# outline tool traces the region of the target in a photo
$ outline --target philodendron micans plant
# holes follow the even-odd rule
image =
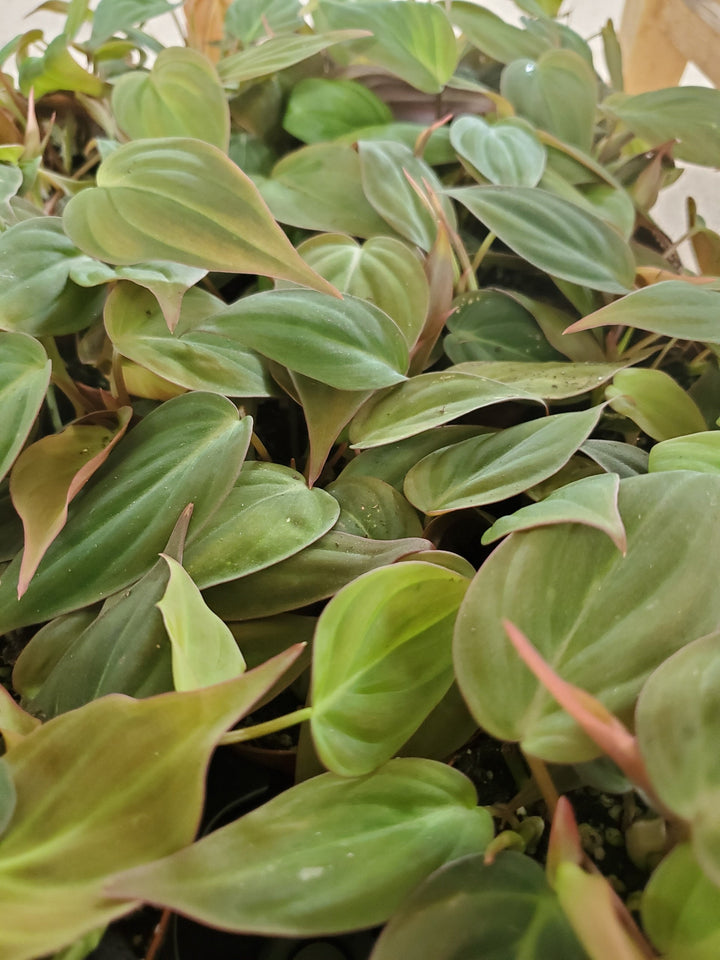
[[[668,238],[649,215],[659,192],[680,174],[674,159],[720,166],[720,92],[690,87],[627,95],[612,23],[602,30],[609,83],[598,78],[587,43],[558,19],[558,0],[522,0],[519,28],[466,0],[426,3],[409,0],[106,0],[45,4],[65,18],[54,39],[34,29],[7,40],[0,96],[0,562],[0,835],[0,954],[5,960],[80,959],[136,916],[143,956],[186,958],[187,919],[237,936],[233,956],[264,958],[615,960],[715,960],[720,952],[720,400],[720,240],[689,201],[686,237]],[[153,36],[153,18],[172,11],[183,39],[165,48]],[[679,240],[691,241],[698,270],[680,262]]]

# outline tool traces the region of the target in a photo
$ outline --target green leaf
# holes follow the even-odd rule
[[[710,473],[720,473],[720,431],[704,431],[685,436],[678,436],[654,445],[649,456],[648,471],[653,472],[677,470],[689,470]]]
[[[69,503],[107,458],[111,450],[123,436],[132,415],[132,408],[126,407],[119,410],[116,417],[108,415],[103,426],[97,422],[98,418],[91,414],[90,421],[70,424],[59,433],[46,436],[27,447],[17,459],[10,477],[10,491],[14,506],[23,523],[24,533],[24,547],[18,582],[18,597],[24,593],[46,550],[65,525]]]
[[[338,234],[323,234],[301,244],[298,250],[311,267],[340,291],[371,302],[388,314],[401,329],[409,348],[413,346],[422,330],[429,306],[430,295],[428,282],[420,260],[412,249],[405,243],[390,237],[373,237],[360,246],[352,238]]]
[[[111,263],[125,265],[145,260],[168,260],[209,270],[280,277],[332,293],[333,289],[305,265],[268,211],[251,180],[217,148],[198,140],[176,137],[132,142],[117,148],[98,168],[97,186],[81,192],[66,205],[62,221],[71,239],[86,253]]]
[[[502,18],[489,10],[472,2],[461,2],[453,0],[448,14],[451,22],[460,29],[469,42],[491,58],[502,63],[508,63],[522,57],[537,59],[548,47],[548,43],[544,38],[505,22]]]
[[[171,137],[191,137],[207,142],[224,151],[228,150],[230,131],[230,117],[226,96],[215,69],[207,57],[195,50],[181,47],[170,47],[161,51],[149,73],[137,71],[124,73],[113,86],[111,103],[117,124],[131,139]]]
[[[558,960],[587,960],[587,955],[578,942],[540,866],[528,857],[514,852],[502,852],[489,864],[480,856],[468,856],[448,864],[430,876],[411,894],[381,933],[369,960],[396,960],[401,957],[416,960],[460,960],[465,957],[490,958],[494,960],[546,960],[549,948]]]
[[[359,0],[348,4],[337,0],[320,0],[320,10],[332,28],[357,28],[369,31],[373,34],[372,39],[356,44],[363,61],[379,65],[424,93],[440,94],[451,77],[458,61],[457,43],[450,23],[442,8],[433,4],[396,3],[385,0],[366,2]]]
[[[285,69],[309,58],[336,44],[366,36],[366,31],[349,29],[321,33],[272,37],[260,44],[223,58],[218,64],[218,73],[224,85],[234,85],[261,78]]]
[[[26,96],[33,90],[36,99],[61,89],[99,98],[106,92],[106,85],[102,79],[84,70],[69,52],[67,37],[63,33],[49,43],[42,57],[26,57],[19,66],[19,90]]]
[[[451,204],[443,194],[443,187],[432,168],[403,144],[387,141],[360,141],[358,145],[363,189],[367,198],[376,211],[395,231],[427,252],[432,249],[437,230],[436,218],[411,185],[406,174],[425,192],[427,186],[437,195],[450,225],[455,227],[455,214]]]
[[[174,688],[179,691],[196,689],[233,679],[245,671],[246,664],[233,635],[225,623],[208,608],[195,584],[182,565],[169,556],[161,554],[171,573],[163,596],[158,604],[172,648],[172,667]]]
[[[646,451],[627,443],[603,440],[588,440],[581,446],[580,451],[593,460],[607,472],[617,474],[622,478],[648,473],[648,455]]]
[[[247,576],[274,565],[296,554],[318,540],[331,529],[339,514],[339,506],[332,496],[320,488],[309,489],[301,475],[279,464],[249,462],[244,465],[235,485],[204,529],[187,544],[184,563],[192,579],[202,588]]]
[[[312,231],[345,233],[363,238],[389,233],[388,224],[373,208],[363,192],[360,171],[360,158],[351,145],[322,143],[309,146],[287,154],[275,165],[268,179],[257,178],[259,191],[273,214],[280,222]]]
[[[566,332],[591,329],[605,325],[625,325],[663,335],[683,339],[714,343],[720,343],[720,292],[705,286],[700,286],[677,280],[671,280],[650,285],[621,298],[574,323]]]
[[[239,40],[245,46],[264,37],[268,26],[272,35],[292,31],[301,24],[302,7],[299,0],[235,0],[229,6],[225,15],[224,26],[226,33]]]
[[[259,356],[236,341],[224,336],[202,331],[204,322],[225,307],[223,302],[200,288],[193,288],[184,296],[176,329],[171,333],[153,297],[138,286],[126,282],[117,284],[107,299],[104,315],[106,331],[117,352],[164,379],[191,390],[204,390],[228,396],[254,397],[272,395],[274,387],[265,365]]]
[[[658,369],[642,368],[620,370],[605,391],[606,397],[615,411],[629,418],[649,436],[655,440],[665,440],[698,432],[704,432],[706,428],[704,417],[691,397],[666,373]]]
[[[4,266],[0,278],[0,327],[40,336],[70,333],[83,329],[96,318],[101,300],[96,291],[83,290],[69,280],[72,269],[82,263],[92,267],[93,261],[80,252],[73,242],[65,235],[61,219],[56,217],[38,217],[15,224],[0,235],[0,258]]]
[[[299,373],[340,389],[351,390],[375,389],[403,381],[408,364],[407,345],[398,327],[384,312],[367,301],[348,295],[341,299],[310,291],[293,289],[269,291],[242,298],[217,315],[203,322],[202,331],[232,339]]]
[[[144,700],[110,696],[50,721],[14,745],[4,756],[17,789],[17,811],[3,839],[0,857],[0,884],[4,893],[0,907],[0,950],[6,960],[32,960],[71,943],[79,936],[135,909],[136,900],[108,899],[105,889],[106,880],[115,873],[169,855],[191,843],[199,825],[208,760],[222,733],[246,712],[283,673],[300,651],[296,648],[231,682],[190,692],[166,694]]]
[[[250,418],[240,421],[233,403],[218,396],[197,392],[174,398],[153,411],[119,443],[103,465],[70,504],[67,523],[46,553],[22,600],[16,598],[21,557],[16,557],[0,581],[0,632],[44,620],[97,601],[131,583],[147,571],[166,542],[182,510],[192,501],[195,507],[191,530],[198,533],[232,488],[247,450],[252,426]]]
[[[0,837],[4,833],[8,825],[11,821],[15,810],[17,797],[14,783],[10,769],[4,759],[0,757]]]
[[[378,477],[402,492],[405,475],[417,462],[430,453],[458,442],[488,432],[484,427],[454,425],[434,428],[391,444],[365,450],[349,462],[340,475],[341,478],[364,476]]]
[[[515,60],[506,67],[501,78],[500,91],[513,105],[519,114],[541,129],[557,136],[560,140],[576,146],[589,153],[593,142],[598,81],[591,68],[577,52],[564,49],[552,49],[543,53],[535,63],[530,59]]]
[[[405,482],[405,495],[412,504],[430,515],[446,513],[451,510],[498,502],[525,490],[558,471],[587,438],[598,422],[603,407],[597,406],[584,411],[559,414],[520,424],[491,435],[470,439],[428,455],[408,472]]]
[[[22,449],[45,397],[50,378],[51,363],[39,342],[24,334],[0,332],[0,406],[3,412],[4,425],[0,437],[0,478],[4,477]]]
[[[12,208],[9,202],[18,192],[22,188],[23,178],[22,171],[17,167],[4,163],[0,165],[0,219],[6,222],[12,220]]]
[[[454,308],[447,322],[448,333],[443,340],[443,350],[454,363],[473,361],[520,361],[524,367],[528,361],[543,361],[560,360],[561,356],[548,342],[531,313],[515,298],[500,290],[486,288],[460,295],[454,302]]]
[[[677,158],[690,162],[715,167],[720,149],[720,92],[716,89],[694,86],[683,86],[657,90],[630,96],[620,93],[616,93],[603,102],[602,109],[613,117],[620,119],[637,136],[645,140],[650,147],[658,146],[670,140],[678,141],[673,152]]]
[[[682,843],[673,848],[653,873],[643,893],[641,908],[643,926],[654,945],[667,960],[715,960],[720,950],[720,926],[717,919],[720,914],[720,889],[707,878],[700,868],[689,843]]]
[[[325,489],[340,503],[341,511],[334,530],[377,540],[393,540],[405,537],[421,537],[422,527],[417,513],[394,487],[376,477],[341,477]]]
[[[452,633],[457,611],[468,586],[467,578],[440,567],[421,562],[392,565],[367,573],[341,590],[328,604],[319,618],[314,640],[311,729],[317,753],[327,768],[344,776],[360,776],[371,772],[391,758],[444,696],[453,681],[452,654]]]
[[[106,892],[114,897],[146,898],[204,922],[232,931],[287,936],[319,935],[372,926],[384,921],[425,875],[451,859],[484,849],[493,831],[488,812],[476,806],[475,789],[463,775],[443,764],[415,758],[395,759],[369,777],[347,779],[328,773],[296,785],[249,814],[211,834],[175,856],[127,873],[113,881]]]
[[[418,551],[432,549],[432,544],[427,540],[419,538],[408,538],[396,540],[371,540],[333,530],[305,549],[283,561],[256,573],[207,590],[204,596],[209,606],[225,620],[244,620],[268,616],[303,607],[319,600],[327,599],[348,583],[370,570],[392,563],[400,558]]]
[[[39,691],[66,651],[95,619],[98,611],[97,607],[93,606],[53,619],[38,630],[22,650],[13,670],[13,689],[22,696],[24,704],[28,704]],[[80,701],[81,705],[94,697],[90,696]],[[56,712],[47,712],[48,717],[54,716]],[[42,707],[35,712],[44,713]],[[163,689],[171,689],[170,684]]]
[[[575,763],[597,756],[598,750],[532,675],[512,649],[501,624],[504,618],[517,625],[561,678],[587,691],[622,719],[629,719],[636,697],[650,672],[684,644],[719,627],[720,598],[714,588],[716,558],[720,560],[719,513],[720,479],[706,475],[678,472],[621,479],[618,506],[627,533],[627,553],[624,558],[605,534],[585,526],[561,525],[512,534],[486,560],[469,589],[457,620],[454,652],[457,680],[474,717],[488,732],[502,740],[519,740],[526,751],[550,762]]]
[[[565,485],[543,500],[522,508],[514,513],[500,517],[482,536],[482,544],[489,544],[515,531],[563,523],[577,523],[596,528],[606,533],[622,553],[626,551],[626,537],[623,523],[617,508],[619,477],[614,474],[603,474],[596,477],[588,477]]]
[[[541,403],[539,397],[527,391],[449,368],[443,371],[418,375],[371,398],[353,419],[350,428],[350,437],[353,447],[365,448],[393,443],[448,422],[472,411],[504,401],[519,400]]]
[[[546,151],[530,125],[517,118],[511,118],[490,124],[479,116],[462,116],[453,121],[450,131],[451,142],[457,153],[490,182],[501,185],[535,187],[541,178],[546,164]]]
[[[0,733],[4,741],[4,749],[9,749],[19,739],[31,733],[39,725],[40,721],[22,708],[15,700],[5,686],[0,686]]]
[[[101,0],[93,15],[90,45],[94,48],[100,46],[103,42],[117,32],[123,32],[127,33],[130,29],[151,19],[170,12],[181,3],[171,3],[166,0]]]
[[[711,746],[720,733],[720,634],[717,630],[690,643],[663,661],[648,679],[639,697],[636,713],[636,733],[640,749],[652,784],[663,804],[691,824],[693,852],[704,873],[716,886],[720,886],[720,819],[717,805],[720,794],[720,761]],[[697,566],[712,562],[706,553],[698,557]],[[715,479],[702,476],[705,482]]]
[[[283,120],[283,128],[299,140],[307,144],[334,139],[362,128],[391,122],[393,118],[389,107],[369,89],[356,81],[318,78],[306,78],[293,87]]]
[[[617,232],[603,221],[572,203],[539,188],[492,186],[475,186],[446,191],[448,195],[459,201],[518,255],[540,269],[554,276],[595,289],[613,293],[626,293],[633,283],[635,268],[633,256],[627,244]]]

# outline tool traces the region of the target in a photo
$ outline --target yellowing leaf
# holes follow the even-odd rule
[[[244,672],[246,664],[233,635],[224,622],[207,607],[196,585],[180,563],[167,555],[161,554],[171,570],[169,580],[162,599],[157,605],[161,612],[172,648],[172,665],[175,690],[188,690],[223,682],[233,678]]]
[[[24,548],[17,588],[19,598],[24,594],[30,581],[47,549],[65,525],[69,503],[105,460],[113,447],[124,434],[132,414],[131,408],[125,407],[118,412],[116,426],[96,425],[97,416],[92,414],[78,422],[71,424],[58,434],[47,436],[29,446],[19,457],[10,475],[10,491],[14,506],[22,520],[24,529]]]

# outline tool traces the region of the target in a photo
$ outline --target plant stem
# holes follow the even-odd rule
[[[544,762],[530,755],[525,754],[525,758],[530,770],[548,808],[549,816],[554,816],[556,806],[559,799],[559,795],[550,775]]]
[[[291,713],[260,724],[231,731],[225,734],[219,741],[220,745],[234,744],[256,739],[285,729],[296,724],[301,723],[310,718],[312,711],[312,707],[306,707]]]
[[[490,231],[478,249],[472,261],[472,269],[474,273],[478,270],[496,237],[494,233]]]

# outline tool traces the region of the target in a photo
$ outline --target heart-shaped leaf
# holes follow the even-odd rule
[[[64,227],[73,241],[85,252],[107,262],[124,265],[146,260],[166,260],[210,270],[280,277],[333,294],[334,289],[306,266],[270,214],[251,180],[216,147],[198,140],[180,137],[141,140],[120,146],[102,162],[97,174],[97,186],[81,192],[68,203],[63,214]]]
[[[203,322],[201,330],[234,340],[299,373],[338,388],[348,390],[374,389],[403,381],[408,364],[407,345],[397,325],[381,310],[365,300],[350,296],[339,299],[310,291],[292,289],[268,291],[240,299],[219,314]]]
[[[295,786],[257,809],[172,857],[126,873],[105,888],[111,897],[147,899],[227,930],[286,936],[319,935],[376,925],[387,919],[408,892],[437,867],[464,854],[482,852],[493,832],[488,812],[476,806],[475,788],[461,773],[445,765],[414,757],[393,760],[369,777],[346,779],[330,772]],[[292,899],[277,894],[292,884],[295,891]]]
[[[512,534],[489,557],[472,583],[458,617],[455,638],[455,666],[459,685],[477,722],[500,740],[520,740],[525,751],[552,762],[581,762],[597,755],[598,751],[539,684],[511,648],[500,623],[509,619],[531,638],[543,658],[562,679],[588,692],[619,718],[628,718],[640,689],[653,668],[685,644],[720,625],[720,599],[712,589],[716,554],[720,557],[716,507],[720,502],[720,477],[678,472],[634,477],[620,481],[619,510],[628,536],[625,558],[602,532],[581,525],[562,525]]]
[[[491,183],[503,185],[535,187],[541,178],[546,164],[546,150],[530,125],[514,117],[489,124],[482,118],[474,116],[461,116],[453,122],[450,131],[451,142],[457,153]]]
[[[21,333],[0,332],[0,405],[3,411],[4,426],[0,436],[0,478],[4,477],[25,443],[45,396],[50,379],[51,363],[39,342]]]
[[[114,85],[111,104],[119,127],[132,139],[171,137],[189,137],[205,141],[224,151],[228,148],[230,132],[230,116],[225,92],[211,63],[206,57],[194,50],[182,47],[170,47],[160,51],[150,73],[135,71],[123,74]]]
[[[308,78],[293,86],[283,120],[283,128],[303,143],[312,143],[332,140],[362,128],[392,122],[392,113],[387,105],[367,87],[356,81],[318,78]]]
[[[584,411],[559,414],[520,424],[491,435],[470,439],[428,455],[409,471],[404,484],[405,495],[412,504],[430,515],[446,513],[451,510],[498,502],[530,488],[558,471],[587,438],[598,422],[603,407],[595,407]]]
[[[446,693],[452,682],[452,633],[457,611],[468,586],[468,579],[447,569],[424,563],[405,563],[374,570],[342,589],[327,605],[318,621],[314,642],[311,727],[315,748],[326,767],[344,776],[360,776],[370,772],[392,757]]]
[[[377,540],[394,540],[406,537],[421,537],[422,527],[417,513],[397,489],[384,481],[374,477],[360,477],[342,476],[325,489],[339,502],[341,510],[334,529],[342,532]]]
[[[601,220],[576,205],[539,188],[496,186],[477,186],[448,190],[447,194],[460,202],[518,255],[543,271],[565,280],[595,289],[613,293],[626,293],[633,283],[635,272],[634,258],[629,247],[618,232]],[[584,329],[579,326],[570,329]]]

